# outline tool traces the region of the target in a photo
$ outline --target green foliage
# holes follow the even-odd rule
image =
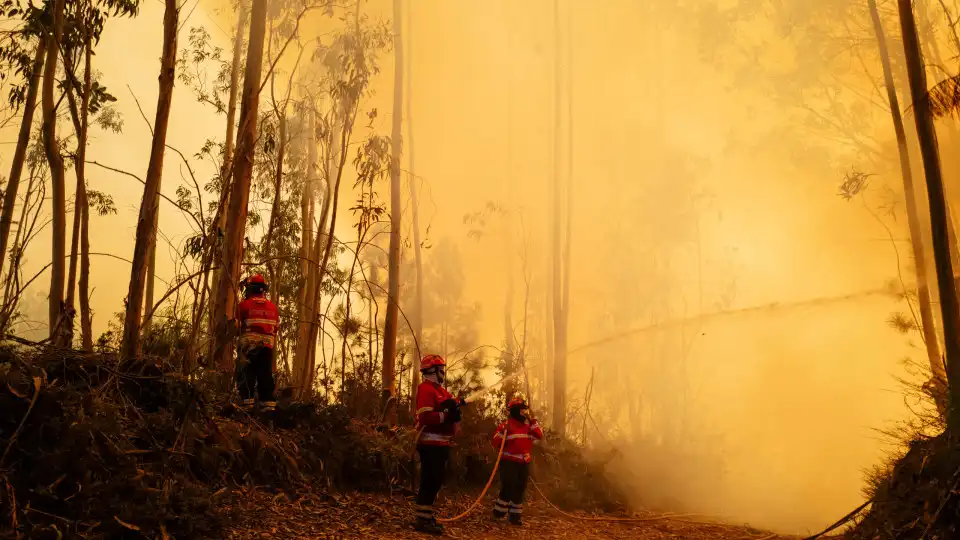
[[[117,214],[117,209],[114,201],[111,195],[103,192],[88,189],[87,191],[88,207],[100,216],[113,215]]]
[[[329,92],[335,102],[342,103],[357,104],[362,96],[368,91],[371,78],[379,74],[378,54],[392,44],[392,35],[385,21],[374,25],[359,25],[359,32],[348,30],[344,31],[335,37],[332,45],[319,47],[315,57],[330,72]]]
[[[94,124],[101,129],[106,131],[110,131],[116,134],[122,133],[123,125],[123,117],[115,107],[107,105],[99,109],[93,120]]]
[[[232,60],[225,59],[222,48],[211,44],[211,36],[205,27],[191,27],[188,41],[189,46],[182,49],[178,55],[176,62],[178,79],[193,92],[196,100],[214,107],[218,114],[226,114],[227,106],[225,100],[229,93],[230,81],[229,77],[232,66]],[[211,82],[210,70],[214,70],[216,74]]]
[[[388,175],[390,171],[391,151],[389,138],[375,135],[367,139],[362,146],[358,148],[354,163],[357,173],[357,177],[354,187],[360,190],[361,194],[355,206],[349,208],[357,217],[356,227],[362,236],[375,223],[380,222],[387,212],[386,207],[378,201],[375,189],[375,183]]]

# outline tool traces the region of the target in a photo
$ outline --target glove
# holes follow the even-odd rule
[[[238,347],[237,353],[236,364],[238,368],[243,368],[247,366],[250,362],[247,356],[247,350]]]
[[[445,418],[447,420],[451,423],[455,423],[460,422],[462,418],[462,414],[460,408],[455,408],[452,412],[448,414]]]
[[[456,399],[451,398],[444,401],[440,404],[440,407],[443,412],[451,413],[459,408],[459,405]]]

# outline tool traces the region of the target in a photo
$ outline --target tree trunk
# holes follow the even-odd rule
[[[568,5],[567,24],[567,71],[566,75],[567,83],[567,165],[566,196],[565,233],[562,269],[563,274],[562,287],[561,332],[558,336],[557,355],[562,384],[561,388],[565,396],[567,388],[568,337],[570,306],[570,290],[572,234],[573,196],[572,190],[573,180],[573,86],[572,39],[571,16],[572,2]]]
[[[144,313],[143,315],[144,319],[142,325],[145,332],[149,332],[151,327],[154,303],[154,295],[156,267],[156,257],[157,239],[159,228],[159,207],[161,186],[158,185],[154,205],[156,209],[153,219],[152,228],[154,232],[151,236],[150,245],[148,251],[145,290]]]
[[[400,185],[400,158],[402,151],[403,67],[402,14],[400,0],[393,0],[393,18],[395,61],[394,96],[391,143],[391,193],[390,216],[391,224],[388,257],[388,293],[384,334],[384,351],[381,376],[382,383],[381,400],[381,411],[385,411],[396,392],[395,369],[399,306],[399,284],[401,208]],[[395,419],[385,417],[388,423],[392,425]]]
[[[223,161],[221,165],[220,176],[222,189],[218,209],[212,227],[209,249],[213,250],[211,260],[213,268],[212,272],[211,291],[208,310],[211,315],[210,320],[210,334],[214,336],[215,324],[213,317],[215,299],[221,273],[221,267],[220,262],[222,254],[219,238],[226,226],[227,210],[229,203],[230,184],[235,137],[235,127],[242,54],[243,38],[247,17],[246,0],[240,0],[238,8],[238,17],[237,28],[235,33],[228,104],[226,134],[224,144]],[[213,344],[211,340],[210,355],[213,351]]]
[[[121,351],[121,358],[134,358],[140,354],[141,317],[149,251],[151,239],[157,232],[154,227],[160,181],[162,175],[167,131],[174,87],[179,16],[177,0],[165,0],[164,25],[164,36],[159,79],[159,91],[151,152],[145,182],[144,193],[140,208],[127,302]]]
[[[504,264],[506,272],[507,284],[503,308],[504,349],[502,355],[505,376],[513,375],[518,368],[512,316],[515,290],[513,269],[512,230],[507,222],[504,227]],[[518,387],[516,379],[512,379],[504,383],[505,398],[508,402],[515,393]],[[526,398],[529,404],[531,397],[528,392]]]
[[[77,188],[77,209],[80,214],[80,263],[79,292],[81,319],[81,346],[84,351],[93,351],[92,322],[92,316],[89,299],[90,248],[89,241],[89,204],[87,193],[85,175],[85,160],[89,126],[89,109],[92,90],[92,40],[87,36],[85,46],[85,67],[83,95],[81,101],[81,133],[76,165],[78,181]]]
[[[304,371],[301,383],[301,392],[312,391],[315,361],[316,342],[320,327],[319,320],[316,314],[321,294],[324,275],[330,257],[335,236],[340,190],[350,139],[358,108],[358,101],[348,102],[343,97],[334,102],[334,128],[331,133],[331,138],[326,166],[326,192],[318,232],[313,242],[311,263],[314,269],[312,282],[314,286],[307,296],[310,313],[307,337],[302,346],[298,343],[298,354],[305,356],[308,369]],[[360,0],[357,0],[354,19],[356,35],[360,36]],[[324,249],[322,259],[316,263],[320,256],[321,245]],[[329,228],[325,226],[328,215],[330,220]],[[324,239],[321,233],[328,230]]]
[[[314,369],[315,346],[319,332],[319,318],[315,315],[320,301],[322,283],[332,250],[338,213],[340,187],[347,156],[347,149],[355,115],[356,104],[352,104],[354,116],[348,116],[348,108],[342,100],[335,105],[335,128],[331,142],[331,150],[327,164],[326,183],[326,192],[320,220],[319,231],[328,231],[324,234],[318,234],[314,242],[311,262],[316,270],[312,283],[317,284],[309,291],[308,302],[311,310],[310,327],[304,345],[309,368],[302,383],[304,391],[312,388]],[[325,226],[329,215],[330,225]],[[342,377],[341,385],[345,382]],[[321,246],[323,251],[321,256]]]
[[[77,148],[75,164],[76,180],[74,214],[71,249],[69,263],[68,286],[66,296],[66,309],[68,313],[74,313],[77,272],[81,256],[78,249],[83,242],[82,236],[88,230],[82,226],[85,219],[87,203],[85,173],[85,160],[88,137],[89,116],[88,112],[92,83],[91,64],[92,52],[89,41],[84,48],[85,67],[83,86],[81,90],[81,101],[79,110],[74,110],[74,119],[77,125]],[[73,342],[73,330],[72,326],[64,329],[65,336],[69,336],[69,343]],[[76,104],[72,94],[68,94],[72,105]],[[83,324],[84,315],[81,315],[81,324]],[[87,238],[87,248],[89,248],[89,243]]]
[[[307,383],[309,367],[309,335],[316,305],[312,303],[314,282],[316,278],[316,269],[314,263],[320,256],[313,253],[313,247],[319,243],[319,232],[325,226],[322,222],[318,228],[317,240],[313,238],[314,223],[311,213],[311,205],[318,166],[316,128],[314,116],[315,111],[311,111],[307,114],[308,132],[307,143],[308,165],[306,182],[302,189],[301,204],[301,238],[300,253],[301,285],[298,295],[298,344],[294,354],[294,371],[295,379],[303,384]],[[305,392],[306,388],[301,387],[301,391]],[[331,135],[331,141],[336,137]]]
[[[939,345],[932,310],[922,235],[922,231],[910,161],[907,140],[892,71],[887,43],[877,5],[875,0],[867,0],[877,40],[887,94],[898,147],[900,165],[904,188],[911,242],[915,266],[922,331],[932,375],[934,381],[943,384],[947,381],[939,349]],[[946,410],[946,403],[938,398],[937,405],[942,415]]]
[[[319,238],[324,226],[324,218],[318,227],[314,222],[317,175],[319,170],[318,143],[316,136],[316,102],[308,114],[308,166],[306,182],[302,189],[301,202],[301,239],[300,252],[301,286],[298,292],[298,312],[297,347],[294,352],[294,366],[295,380],[301,381],[301,391],[306,392],[312,385],[312,360],[315,355],[309,344],[313,319],[315,315],[316,303],[312,301],[317,274],[316,262],[319,258]],[[332,148],[332,143],[337,137],[331,133],[328,148]],[[329,165],[323,168],[329,175]]]
[[[233,166],[233,176],[223,249],[223,266],[216,299],[214,316],[218,331],[214,334],[215,346],[214,360],[222,372],[232,372],[234,368],[233,359],[234,316],[236,293],[242,259],[250,186],[254,161],[257,132],[260,87],[266,22],[266,0],[254,0],[252,5],[248,51],[239,121],[240,125],[237,148],[237,157]]]
[[[947,418],[948,429],[955,434],[960,427],[960,416],[957,401],[960,395],[960,315],[954,286],[952,264],[947,236],[947,214],[937,144],[936,132],[931,111],[923,62],[911,0],[898,0],[899,13],[911,94],[914,107],[914,114],[924,166],[929,202],[934,255],[937,273],[946,356],[946,365],[950,399],[950,408]]]
[[[287,140],[287,124],[285,107],[279,114],[279,143],[277,151],[276,172],[274,182],[275,195],[272,204],[270,218],[266,235],[264,254],[268,261],[267,266],[270,283],[275,286],[271,289],[272,300],[277,303],[279,295],[276,278],[279,259],[272,254],[272,239],[279,217],[282,187],[283,169]]]
[[[562,296],[562,286],[565,270],[562,263],[561,228],[561,200],[560,145],[561,141],[560,68],[559,0],[554,0],[555,81],[554,126],[554,174],[552,191],[553,211],[553,220],[551,229],[553,274],[552,284],[554,355],[553,427],[559,437],[564,437],[566,427],[566,410],[565,406],[566,390],[566,328],[564,312],[564,300]]]
[[[34,58],[33,67],[27,89],[17,144],[11,165],[11,169],[4,197],[2,211],[0,215],[0,274],[7,258],[7,249],[13,214],[15,210],[20,181],[30,141],[31,134],[46,53],[46,40],[42,34],[38,40]],[[17,270],[11,269],[12,273]]]
[[[318,314],[323,280],[331,249],[334,236],[338,198],[333,192],[339,193],[340,180],[346,154],[336,157],[345,145],[342,138],[338,141],[335,134],[331,142],[332,153],[327,161],[325,179],[325,191],[317,233],[312,244],[312,251],[309,257],[310,268],[306,300],[308,304],[307,332],[305,336],[302,354],[305,359],[305,369],[301,380],[302,392],[312,391],[316,364],[316,345],[320,326]],[[346,126],[340,118],[341,112],[336,112],[337,118],[335,125]],[[331,184],[335,170],[337,175],[336,185]],[[326,225],[329,216],[331,222],[328,229]],[[322,246],[326,250],[321,254]],[[313,148],[317,148],[314,140]],[[326,238],[326,243],[321,241]]]
[[[419,205],[417,189],[417,178],[415,172],[413,119],[412,108],[412,2],[408,1],[407,6],[407,13],[408,23],[407,34],[411,47],[407,50],[406,81],[407,127],[408,137],[406,142],[407,150],[409,156],[411,209],[413,226],[414,250],[416,273],[415,308],[413,324],[417,351],[411,367],[411,400],[414,401],[420,381],[419,363],[422,352],[420,348],[423,342],[423,279],[422,244],[419,217]],[[374,359],[371,353],[371,361]]]
[[[52,248],[51,281],[49,297],[49,324],[50,336],[54,344],[64,346],[64,337],[61,328],[71,323],[64,319],[64,286],[66,258],[65,247],[66,225],[65,174],[64,162],[56,133],[56,106],[54,92],[57,71],[58,47],[52,46],[46,49],[46,59],[42,92],[43,126],[43,134],[44,146],[51,173],[52,199]],[[61,41],[65,0],[55,0],[53,11],[53,41],[57,44]]]
[[[79,286],[79,297],[81,320],[81,344],[82,350],[90,352],[93,348],[92,315],[90,304],[90,291],[89,287],[90,263],[89,220],[89,203],[85,189],[83,195],[81,226],[81,252]]]

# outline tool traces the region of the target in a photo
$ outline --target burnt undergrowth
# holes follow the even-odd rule
[[[856,517],[854,525],[846,531],[845,537],[854,540],[872,540],[876,538],[893,538],[905,540],[943,540],[960,538],[960,437],[947,430],[943,412],[936,409],[932,404],[947,402],[947,389],[941,385],[930,382],[919,386],[900,379],[900,384],[906,388],[907,403],[915,405],[913,417],[885,435],[900,448],[890,455],[885,463],[868,472],[865,492],[869,505]]]
[[[294,498],[301,492],[360,490],[413,493],[417,465],[413,445],[415,432],[407,426],[387,430],[354,415],[344,406],[282,400],[278,411],[268,418],[235,410],[228,395],[216,391],[214,384],[201,380],[189,380],[157,363],[119,362],[113,356],[43,348],[0,348],[0,536],[39,538],[217,538],[231,516],[230,495],[241,489],[260,489]],[[624,499],[597,467],[585,461],[575,447],[564,442],[538,449],[536,473],[547,494],[573,491],[582,495],[562,502],[567,508],[622,509]],[[466,415],[450,467],[448,490],[472,490],[486,483],[497,455],[488,441],[496,422],[496,412],[480,407]]]

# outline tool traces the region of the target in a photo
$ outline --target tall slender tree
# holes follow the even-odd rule
[[[302,281],[299,293],[298,311],[299,317],[297,348],[294,358],[294,368],[295,380],[299,381],[303,392],[312,386],[312,379],[309,375],[313,369],[310,360],[310,341],[311,329],[315,316],[316,304],[312,301],[315,295],[317,272],[314,261],[318,261],[319,255],[313,250],[320,247],[320,234],[314,239],[312,234],[314,225],[310,216],[310,208],[313,195],[311,193],[317,182],[318,158],[314,102],[312,103],[307,118],[307,175],[300,202],[301,210],[301,232],[300,261]],[[318,228],[318,234],[326,225],[326,211],[322,210],[321,222]],[[324,173],[327,177],[331,167],[324,167]],[[323,203],[325,210],[328,201],[325,195]],[[331,136],[331,140],[337,137]]]
[[[564,294],[566,286],[568,269],[564,268],[565,259],[561,239],[563,210],[561,206],[562,177],[561,168],[561,67],[560,11],[559,0],[554,0],[554,44],[555,48],[554,99],[554,169],[552,191],[552,225],[551,229],[552,267],[553,348],[554,354],[553,427],[559,436],[564,436],[566,429],[567,346],[567,319],[566,315],[567,301]]]
[[[395,61],[394,96],[391,141],[392,152],[390,170],[391,179],[390,216],[390,236],[388,254],[388,293],[384,332],[384,340],[381,378],[382,382],[381,407],[388,407],[396,392],[395,375],[399,306],[401,202],[400,191],[400,159],[402,150],[403,78],[403,52],[401,0],[393,0],[393,22]]]
[[[223,268],[218,286],[214,314],[217,330],[214,336],[215,345],[214,360],[221,372],[231,372],[234,368],[232,360],[234,331],[232,327],[236,300],[236,285],[239,281],[251,181],[255,154],[266,23],[266,0],[254,0],[252,4],[246,66],[241,103],[236,157],[233,164],[233,176],[223,246]]]
[[[916,193],[909,155],[907,139],[894,80],[889,51],[876,0],[867,0],[877,41],[891,117],[897,142],[900,166],[905,195],[909,229],[916,274],[921,328],[931,371],[935,381],[945,383],[946,376],[943,365],[934,321],[923,240],[920,213],[917,206]],[[941,412],[945,412],[945,403],[939,399],[937,404]]]
[[[409,158],[409,174],[412,224],[413,228],[416,281],[415,300],[413,318],[413,329],[416,345],[419,349],[423,341],[423,277],[422,244],[419,216],[419,205],[416,170],[415,166],[412,91],[413,14],[412,1],[408,0],[407,5],[407,29],[406,33],[409,45],[406,54],[406,72],[407,134],[406,147]],[[415,358],[411,371],[411,399],[415,401],[416,392],[420,382],[420,375],[418,367],[419,358]]]
[[[52,247],[51,280],[49,299],[49,327],[51,340],[57,345],[68,345],[64,342],[64,335],[61,329],[71,323],[65,320],[64,303],[64,285],[66,266],[66,221],[65,170],[64,161],[57,135],[57,107],[54,94],[59,54],[59,48],[53,45],[46,48],[46,54],[42,92],[43,136],[44,147],[51,174],[52,211]],[[53,25],[50,36],[54,45],[62,41],[65,4],[65,0],[54,0],[52,16]]]
[[[301,214],[300,265],[302,280],[298,295],[298,345],[294,358],[294,371],[297,379],[305,383],[310,366],[309,338],[316,305],[313,301],[317,270],[314,266],[319,257],[314,254],[314,247],[319,246],[319,234],[314,238],[313,208],[315,203],[315,193],[317,181],[318,161],[316,126],[313,117],[315,103],[311,103],[311,113],[308,117],[307,151],[308,159],[306,180],[301,192],[300,209]],[[331,144],[337,137],[332,134],[329,138]],[[329,167],[325,167],[324,172],[329,173]],[[324,227],[326,223],[321,223],[320,228]]]
[[[237,13],[238,19],[234,37],[229,94],[227,106],[226,132],[223,151],[223,159],[220,170],[221,194],[218,208],[211,231],[211,247],[214,251],[213,277],[211,285],[212,290],[217,291],[221,272],[221,265],[217,264],[221,253],[218,238],[225,228],[226,222],[235,139],[236,116],[238,100],[245,27],[248,16],[247,0],[239,0]],[[214,294],[210,299],[210,312],[213,313]]]
[[[337,196],[342,175],[345,140],[342,136],[346,129],[339,100],[334,100],[333,106],[334,124],[335,128],[328,139],[328,154],[324,164],[324,191],[317,231],[313,239],[308,257],[309,264],[306,291],[304,295],[306,326],[301,329],[305,331],[298,343],[297,357],[302,368],[299,381],[303,393],[312,392],[316,363],[316,344],[319,333],[319,307],[323,281],[331,250],[336,222]],[[312,168],[316,169],[318,165],[316,133],[315,128],[311,136],[311,149],[308,153]],[[316,172],[314,172],[314,184],[316,185]]]
[[[46,58],[46,36],[41,32],[38,36],[32,68],[28,82],[17,143],[11,163],[11,168],[4,195],[2,211],[0,211],[0,270],[2,270],[7,258],[7,246],[20,183],[30,141],[39,90],[43,73],[44,62]]]
[[[83,31],[84,78],[80,94],[80,104],[77,108],[72,92],[68,93],[77,133],[77,148],[75,166],[76,179],[73,232],[66,300],[66,308],[69,313],[74,311],[78,265],[80,270],[81,324],[82,347],[86,350],[92,350],[92,323],[89,302],[89,219],[85,169],[92,87],[92,40],[86,27]],[[73,327],[66,329],[72,340]]]
[[[960,326],[960,313],[953,280],[953,271],[947,232],[947,213],[937,143],[936,133],[927,86],[926,75],[911,0],[898,0],[899,15],[911,96],[926,180],[929,203],[934,255],[936,265],[946,357],[946,366],[950,400],[947,422],[948,429],[955,434],[960,427],[960,408],[957,401],[960,396]]]
[[[177,34],[179,23],[179,7],[176,0],[165,0],[163,24],[163,41],[159,82],[159,92],[150,157],[145,182],[144,193],[139,213],[124,323],[121,356],[125,358],[137,357],[141,352],[140,341],[144,291],[151,237],[156,236],[155,219],[158,208],[158,196],[163,168],[167,132],[174,88],[177,46]]]
[[[567,99],[567,158],[566,193],[564,253],[562,266],[563,270],[562,293],[561,326],[562,332],[557,347],[558,357],[562,362],[562,389],[566,393],[569,318],[570,310],[570,289],[572,238],[572,221],[574,201],[572,191],[574,167],[573,146],[574,129],[573,118],[573,82],[572,9],[574,4],[570,1],[567,12],[567,41],[566,45],[567,61],[566,71]]]

